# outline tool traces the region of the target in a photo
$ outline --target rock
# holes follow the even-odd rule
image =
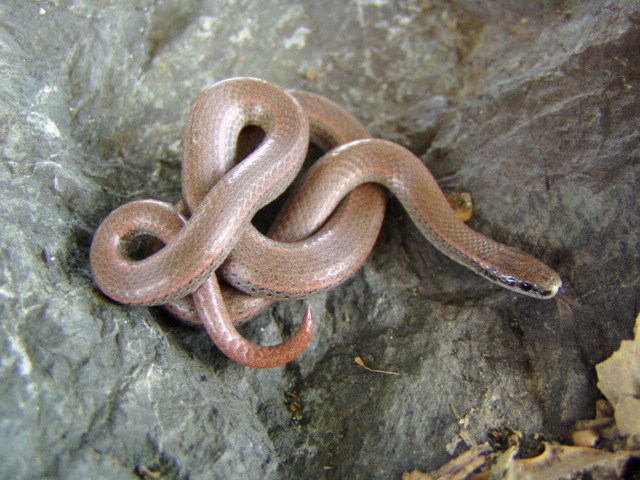
[[[413,2],[321,2],[284,0],[272,3],[195,1],[29,2],[10,0],[2,4],[0,130],[2,215],[0,276],[2,360],[0,364],[0,436],[5,454],[0,478],[133,478],[142,466],[169,478],[399,478],[403,471],[436,469],[450,458],[445,447],[460,433],[459,415],[467,437],[482,444],[491,430],[507,428],[554,438],[565,435],[575,420],[589,416],[597,394],[593,366],[610,355],[631,332],[638,305],[638,207],[640,12],[636,1],[536,2]],[[472,192],[475,208],[473,227],[503,242],[530,251],[556,268],[566,282],[565,298],[544,302],[521,297],[485,282],[428,246],[397,203],[392,201],[378,245],[361,272],[337,290],[309,299],[320,324],[309,351],[287,367],[257,372],[229,362],[217,352],[204,332],[178,325],[154,309],[116,305],[97,292],[88,269],[88,249],[95,228],[111,209],[133,198],[179,199],[181,136],[189,106],[203,88],[219,79],[240,75],[259,76],[284,86],[318,92],[346,106],[380,137],[400,142],[421,156],[447,190]],[[261,345],[280,342],[301,318],[303,303],[279,304],[242,331]],[[371,372],[353,362],[357,355],[371,368],[400,372],[400,376]]]

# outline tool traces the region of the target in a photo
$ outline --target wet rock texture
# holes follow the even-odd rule
[[[225,2],[188,0],[107,2],[10,0],[0,5],[0,187],[2,222],[0,233],[0,442],[3,448],[1,478],[134,478],[142,465],[169,479],[398,478],[404,470],[430,470],[446,462],[463,422],[468,437],[479,442],[505,429],[562,440],[574,420],[590,417],[597,394],[594,367],[629,337],[639,305],[640,8],[635,0],[621,1],[329,1]],[[556,268],[566,282],[565,298],[547,302],[521,297],[481,280],[428,246],[397,202],[392,201],[375,252],[355,277],[337,290],[309,299],[320,324],[311,346],[297,362],[275,370],[255,371],[233,364],[216,351],[204,332],[176,324],[155,310],[113,304],[95,289],[88,268],[88,248],[94,230],[110,210],[130,199],[153,198],[176,201],[179,197],[182,128],[191,102],[206,85],[238,74],[261,77],[285,86],[316,91],[346,106],[378,136],[402,143],[421,157],[448,191],[471,191],[477,208],[471,226],[501,241],[532,252]],[[247,337],[262,344],[277,343],[296,327],[303,303],[279,304],[242,330]],[[372,373],[353,362],[358,355],[370,366],[401,374]]]

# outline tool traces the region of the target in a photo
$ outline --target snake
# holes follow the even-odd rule
[[[219,82],[204,90],[196,100],[187,119],[184,136],[182,199],[178,206],[154,200],[137,200],[120,206],[106,217],[95,233],[90,250],[91,271],[98,288],[111,299],[125,304],[164,305],[188,322],[201,324],[223,353],[243,365],[260,368],[278,367],[297,357],[306,348],[313,335],[315,321],[309,306],[297,331],[286,342],[268,347],[252,344],[238,333],[234,325],[265,309],[273,299],[302,298],[335,286],[352,276],[370,254],[383,221],[387,190],[398,199],[425,238],[444,254],[488,280],[519,293],[541,299],[554,298],[563,284],[558,274],[545,263],[524,252],[491,239],[474,230],[457,217],[439,186],[425,165],[405,147],[386,140],[373,138],[353,116],[326,98],[307,92],[287,91],[268,81],[250,78],[234,78]],[[257,212],[284,192],[302,168],[310,140],[327,153],[306,172],[266,236],[250,224]],[[245,127],[257,127],[265,134],[257,146],[243,159],[237,162],[237,140]],[[144,259],[135,259],[128,253],[130,244],[145,234],[158,240],[163,246]],[[231,286],[220,285],[217,273]]]

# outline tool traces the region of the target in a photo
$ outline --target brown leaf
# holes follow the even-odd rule
[[[595,477],[616,475],[612,478],[619,478],[629,460],[634,457],[640,457],[640,451],[628,451],[608,452],[592,448],[545,444],[545,451],[537,457],[523,460],[517,459],[518,447],[512,447],[500,456],[492,471],[492,480],[562,480],[572,478],[582,473],[589,473]]]
[[[372,368],[366,365],[364,361],[361,356],[357,356],[355,357],[354,358],[354,362],[369,371],[373,372],[386,374],[393,375],[401,375],[400,373],[396,372],[378,369]]]
[[[455,212],[456,214],[462,221],[467,222],[470,220],[473,214],[473,202],[470,194],[465,192],[461,193],[450,193],[446,194],[448,202]]]
[[[446,464],[437,470],[430,473],[424,473],[417,470],[410,472],[405,472],[402,477],[402,480],[467,480],[486,463],[489,455],[492,451],[491,447],[487,444],[483,444],[470,449]]]
[[[618,429],[622,435],[635,435],[640,434],[640,315],[637,315],[635,329],[635,340],[622,340],[619,350],[606,360],[596,366],[598,381],[598,387],[614,407],[614,416]]]

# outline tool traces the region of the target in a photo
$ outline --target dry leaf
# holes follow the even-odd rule
[[[425,12],[434,8],[436,6],[429,0],[422,0],[419,4],[423,11],[425,11]]]
[[[640,434],[640,315],[637,315],[635,329],[635,340],[625,340],[621,342],[620,349],[605,361],[597,365],[598,387],[605,396],[614,407],[614,416],[618,429],[622,435],[635,435]]]
[[[451,193],[445,194],[448,202],[457,215],[462,221],[467,222],[470,220],[473,214],[473,202],[470,194],[465,192],[461,193]]]
[[[366,365],[364,361],[361,356],[357,356],[355,357],[354,358],[354,362],[369,371],[373,372],[386,374],[393,375],[401,375],[400,373],[396,372],[378,369],[372,368]]]
[[[308,80],[312,82],[316,81],[318,74],[317,70],[312,68],[305,72],[305,76]]]
[[[402,480],[433,480],[433,478],[431,474],[422,472],[416,469],[417,470],[415,470],[411,472],[407,472],[403,473]]]
[[[620,478],[629,460],[634,457],[640,457],[640,451],[628,451],[608,452],[591,448],[545,444],[545,451],[537,457],[529,459],[516,459],[518,447],[514,446],[501,455],[492,470],[492,480],[562,480],[574,478],[583,473],[588,473],[595,477],[616,475],[612,478]]]
[[[145,480],[162,480],[160,472],[154,471],[143,465],[142,465],[137,468],[138,472],[137,472],[139,476]]]
[[[417,470],[410,472],[405,472],[402,477],[402,480],[467,480],[487,462],[488,455],[493,451],[488,444],[483,444],[470,449],[437,470],[430,473],[424,473]]]
[[[572,433],[572,439],[573,443],[577,446],[588,447],[595,447],[599,443],[600,439],[600,435],[595,429],[589,428],[590,429],[577,430]]]

